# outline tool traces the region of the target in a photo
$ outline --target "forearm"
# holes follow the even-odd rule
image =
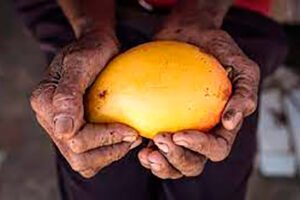
[[[173,9],[170,15],[166,19],[162,26],[162,29],[178,29],[181,27],[195,27],[199,28],[200,27],[205,29],[210,28],[218,28],[221,26],[224,17],[228,9],[232,2],[231,0],[180,0],[176,6]]]
[[[68,19],[74,31],[77,38],[78,38],[83,34],[90,31],[97,30],[106,32],[109,34],[114,34],[115,20],[115,0],[100,0],[102,1],[96,0],[58,0],[59,3],[64,13]]]

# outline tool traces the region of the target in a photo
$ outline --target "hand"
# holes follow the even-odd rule
[[[104,167],[121,158],[131,149],[137,146],[141,141],[136,131],[122,124],[89,124],[84,122],[84,115],[83,96],[86,90],[91,84],[99,73],[113,56],[117,54],[118,50],[118,46],[115,37],[99,32],[94,33],[88,33],[73,43],[64,48],[54,59],[50,66],[44,78],[32,93],[31,102],[32,107],[36,114],[37,119],[40,124],[46,131],[73,169],[85,177],[91,177]]]
[[[230,153],[232,146],[244,119],[255,111],[257,104],[257,96],[260,74],[258,65],[248,58],[244,54],[230,36],[225,32],[219,29],[209,30],[194,29],[179,29],[175,31],[162,30],[155,39],[165,40],[177,40],[193,44],[216,57],[223,66],[230,69],[230,76],[233,86],[233,93],[226,106],[223,112],[220,124],[208,133],[203,133],[197,130],[184,130],[173,134],[165,133],[158,134],[153,140],[157,150],[152,146],[145,148],[140,151],[138,156],[140,161],[143,166],[151,170],[153,174],[161,178],[165,179],[169,178],[174,179],[184,176],[197,176],[203,171],[207,158],[215,162],[224,160]]]

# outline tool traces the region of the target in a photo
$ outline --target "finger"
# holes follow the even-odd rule
[[[66,152],[63,148],[62,150],[63,154],[74,171],[80,172],[84,171],[88,169],[94,169],[96,172],[99,171],[105,167],[122,158],[128,153],[130,149],[135,148],[130,146],[132,144],[125,142],[117,144],[103,147],[79,154],[74,153],[70,150]],[[60,146],[60,150],[63,145],[57,145]]]
[[[167,158],[168,162],[183,174],[183,175],[188,176],[196,176],[200,174],[203,170],[206,161],[205,157],[201,155],[182,147],[175,144],[172,139],[172,135],[168,133],[163,133],[156,135],[153,140],[156,146],[162,151],[164,156]]]
[[[220,31],[209,31],[210,37],[206,37],[205,45],[206,49],[216,57],[224,66],[228,66],[232,67],[232,76],[233,92],[232,96],[227,105],[223,113],[222,120],[223,125],[226,129],[231,130],[235,128],[239,124],[243,117],[245,117],[251,114],[255,111],[257,104],[257,97],[258,87],[260,76],[260,71],[258,65],[254,62],[246,57],[246,56],[240,49],[234,41],[226,32]]]
[[[50,125],[48,126],[52,126],[52,123],[51,125],[53,115],[52,98],[55,90],[55,86],[54,85],[49,83],[49,84],[43,83],[45,84],[40,84],[36,90],[32,93],[30,100],[31,106],[32,108],[38,116],[42,117],[44,121],[48,121],[46,122]],[[47,131],[49,134],[51,133]]]
[[[183,176],[180,172],[169,164],[167,160],[159,151],[155,150],[156,151],[152,151],[148,156],[148,160],[150,165],[150,169],[153,174],[162,179],[177,179]]]
[[[128,151],[136,147],[142,143],[141,138],[132,143],[124,142],[114,145],[96,149],[85,153],[79,154],[72,152],[65,143],[59,140],[51,134],[52,139],[73,170],[79,172],[83,177],[88,178],[92,177],[98,173],[101,169],[115,161],[116,161],[125,156]],[[52,129],[42,117],[37,116],[38,121],[42,124],[43,128],[47,131],[51,133]]]
[[[104,147],[97,149],[81,154],[82,158],[81,159],[81,163],[77,163],[80,164],[77,166],[87,166],[97,168],[100,170],[125,156],[129,151],[131,147],[131,144],[126,142],[125,142],[113,145]]]
[[[73,170],[78,172],[88,170],[89,168],[89,167],[84,161],[85,156],[82,156],[78,154],[71,152],[67,145],[58,139],[52,134],[53,132],[53,127],[49,125],[47,121],[42,117],[38,115],[36,117],[38,121],[47,132],[50,133],[49,135],[61,153],[68,162],[71,167]]]
[[[235,83],[233,83],[234,88],[233,93],[226,106],[223,112],[222,117],[222,123],[225,128],[229,130],[233,130],[243,119],[243,118],[248,116],[253,113],[256,109],[257,105],[257,88],[252,88],[254,87],[249,84],[254,84],[256,83],[251,83],[247,80],[243,79],[241,76],[237,77]]]
[[[191,130],[178,132],[173,135],[173,139],[174,143],[181,146],[203,155],[210,159],[212,161],[221,161],[225,159],[229,154],[231,150],[234,141],[239,130],[241,126],[241,122],[236,128],[232,130],[228,130],[221,126],[215,129],[214,134],[210,133],[203,133],[196,130]]]
[[[70,150],[63,142],[58,139],[52,134],[53,132],[53,127],[49,125],[47,121],[42,117],[38,115],[36,117],[38,121],[42,126],[49,134],[49,135],[61,153],[66,159],[72,168],[74,170],[80,172],[78,171],[83,171],[88,169],[90,167],[80,164],[76,164],[78,163],[82,163],[81,159],[83,158],[78,154],[76,154],[70,151]]]
[[[153,153],[154,149],[152,148],[147,147],[145,148],[144,148],[141,150],[140,151],[138,154],[138,158],[142,166],[148,169],[150,169],[150,163],[148,159],[149,156],[152,151]]]
[[[67,139],[72,137],[75,133],[81,127],[84,122],[83,97],[83,89],[79,89],[80,83],[74,83],[70,82],[71,73],[70,75],[64,75],[61,80],[59,84],[53,97],[54,115],[53,119],[55,136],[60,139],[64,138]],[[77,77],[73,75],[75,80]]]
[[[83,95],[86,89],[92,82],[103,67],[101,60],[109,59],[105,57],[101,58],[100,55],[101,53],[99,49],[92,46],[88,46],[83,42],[79,42],[70,45],[63,50],[60,55],[61,55],[59,63],[61,64],[62,68],[61,76],[57,88],[53,97],[53,103],[55,115],[53,119],[55,126],[54,133],[59,138],[71,138],[84,122],[83,117],[84,112],[83,109]]]
[[[85,169],[87,170],[79,171],[79,174],[83,177],[88,179],[93,177],[94,176],[98,173],[98,170],[90,169]]]
[[[37,114],[36,113],[36,118],[38,122],[42,127],[48,134],[50,136],[50,138],[53,132],[53,127],[49,125],[47,121],[41,116]]]
[[[259,79],[259,73],[258,66],[254,62],[250,60],[245,57],[235,57],[232,61],[232,66],[235,66],[234,69],[232,82],[233,86],[233,93],[225,108],[223,112],[222,119],[222,123],[225,128],[229,130],[233,130],[237,126],[239,125],[243,118],[248,116],[253,113],[256,109],[257,105],[257,99]]]
[[[125,125],[117,123],[110,124],[87,124],[73,137],[68,141],[69,147],[76,153],[80,153],[103,146],[111,145],[122,142],[128,142],[132,143],[137,140],[139,136],[137,132],[133,129]]]
[[[31,96],[30,99],[31,106],[32,108],[39,117],[39,119],[44,119],[41,121],[45,121],[49,127],[49,128],[53,129],[53,121],[54,111],[52,103],[52,100],[57,86],[61,76],[62,66],[61,60],[62,56],[61,54],[58,54],[53,60],[51,64],[47,69],[42,81],[39,84],[37,88],[33,91]],[[51,134],[53,134],[53,130],[51,130]],[[49,131],[46,132],[50,133]]]

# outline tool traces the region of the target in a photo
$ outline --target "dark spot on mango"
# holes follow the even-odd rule
[[[100,98],[105,98],[106,94],[107,94],[107,90],[104,90],[100,92],[99,95]]]

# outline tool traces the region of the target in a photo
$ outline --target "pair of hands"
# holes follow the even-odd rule
[[[73,43],[64,48],[53,60],[45,76],[33,93],[31,99],[31,104],[38,121],[48,134],[72,168],[86,178],[92,177],[103,168],[122,158],[132,149],[139,145],[142,140],[136,131],[125,125],[116,123],[108,124],[92,124],[85,122],[84,117],[83,95],[88,87],[92,84],[96,77],[109,61],[113,57],[118,54],[118,43],[115,36],[98,32],[89,32]],[[220,161],[226,158],[230,152],[232,145],[244,118],[249,115],[255,110],[256,106],[259,77],[259,69],[257,65],[246,57],[227,33],[221,30],[189,30],[172,32],[162,31],[155,38],[160,39],[177,40],[193,44],[213,55],[225,66],[231,67],[231,75],[233,87],[233,93],[223,113],[221,122],[210,134],[202,133],[196,130],[184,130],[173,134],[165,133],[158,134],[148,146],[139,152],[138,157],[142,166],[151,170],[154,175],[164,179],[170,178],[174,179],[184,176],[195,176],[201,174],[207,159],[214,161]]]

